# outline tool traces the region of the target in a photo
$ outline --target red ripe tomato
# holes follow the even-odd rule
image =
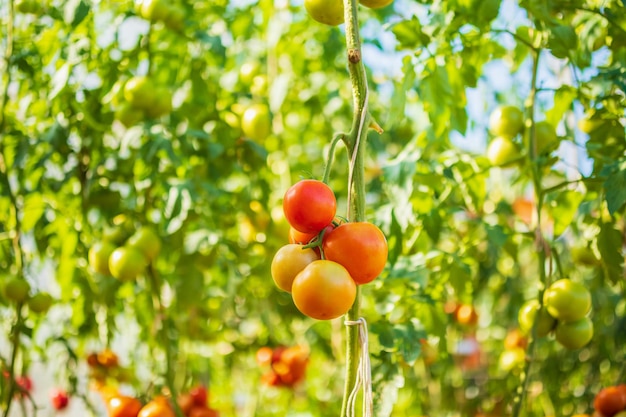
[[[54,409],[61,410],[65,409],[68,405],[69,401],[69,397],[66,391],[59,388],[55,388],[50,391],[50,400]]]
[[[324,236],[322,248],[326,259],[336,262],[344,266],[357,284],[363,284],[368,283],[375,279],[383,270],[387,261],[388,249],[386,238],[380,229],[372,223],[364,222],[355,222],[342,224]]]
[[[356,284],[346,269],[338,263],[328,260],[316,260],[311,263],[301,272],[294,279],[292,287],[292,295],[295,306],[305,315],[320,320],[328,320],[336,318],[348,312],[353,304],[356,297]]]
[[[199,406],[206,406],[208,403],[208,391],[206,387],[202,385],[200,385],[191,389],[189,392],[192,398],[194,405]]]
[[[219,413],[217,411],[206,406],[194,406],[190,411],[188,415],[190,417],[219,417]]]
[[[606,417],[611,417],[622,410],[626,409],[626,390],[621,388],[618,386],[609,386],[599,391],[594,398],[594,409]]]
[[[308,179],[300,181],[289,188],[285,194],[283,202],[283,208],[285,216],[290,225],[297,230],[304,233],[318,233],[325,227],[331,223],[335,215],[337,206],[336,199],[333,192],[328,185],[320,181]]]

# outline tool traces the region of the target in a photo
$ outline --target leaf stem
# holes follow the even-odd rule
[[[341,133],[335,135],[332,140],[330,146],[327,158],[327,162],[325,167],[322,181],[326,184],[328,184],[334,158],[336,147],[339,142],[344,140],[345,134]]]

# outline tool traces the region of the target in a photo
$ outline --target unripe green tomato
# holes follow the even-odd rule
[[[524,117],[523,113],[518,107],[508,105],[510,106],[501,106],[495,109],[491,114],[489,120],[489,126],[490,130],[494,136],[500,136],[508,139],[512,139],[522,131],[524,124]]]
[[[169,4],[164,0],[142,0],[139,6],[139,13],[141,17],[147,20],[152,21],[164,21],[167,17],[170,11]]]
[[[555,332],[555,337],[557,341],[567,349],[579,349],[581,348],[590,342],[593,336],[593,323],[587,316],[579,320],[571,322],[566,322],[560,321],[557,326]]]
[[[107,275],[110,275],[109,265],[108,265],[110,256],[112,252],[117,248],[113,243],[106,241],[96,242],[89,250],[88,255],[88,259],[90,267],[96,272]]]
[[[37,314],[44,313],[48,311],[52,305],[53,301],[52,297],[49,293],[45,292],[40,292],[31,297],[28,301],[28,306],[30,311]]]
[[[269,136],[271,129],[271,121],[269,109],[265,104],[254,104],[246,109],[242,118],[241,125],[244,135],[256,141],[263,141]]]
[[[585,286],[565,278],[554,282],[544,293],[544,304],[549,314],[558,320],[567,322],[580,320],[587,315],[591,308],[591,294]]]
[[[176,31],[182,31],[185,26],[185,10],[181,6],[175,5],[169,6],[169,13],[165,16],[164,21],[165,26],[171,30]]]
[[[143,226],[136,231],[128,240],[127,245],[140,251],[145,257],[148,262],[151,262],[156,259],[161,250],[162,245],[160,237],[152,227],[147,226]]]
[[[304,6],[310,16],[318,22],[332,26],[336,26],[344,22],[344,11],[343,0],[304,0]]]
[[[7,299],[15,303],[22,303],[28,299],[30,290],[30,286],[28,282],[23,279],[19,278],[12,278],[8,281],[7,281],[4,287],[4,294]]]
[[[371,8],[376,9],[385,7],[389,5],[394,1],[392,0],[359,0],[360,4],[369,8]]]
[[[143,271],[146,265],[146,259],[142,253],[137,249],[132,247],[125,246],[117,248],[113,251],[109,259],[109,268],[112,276],[123,281],[130,281],[136,279],[139,274]]]
[[[261,67],[260,63],[257,61],[248,61],[241,65],[239,72],[239,81],[243,84],[248,85],[252,84],[253,80],[255,76],[260,75]]]
[[[486,156],[493,166],[506,167],[511,165],[521,158],[521,152],[517,144],[511,140],[503,137],[495,137],[489,144],[486,152]]]
[[[250,90],[253,95],[260,96],[264,96],[267,94],[268,84],[268,80],[266,75],[261,74],[253,77],[252,83],[250,87]]]
[[[596,256],[592,249],[587,246],[575,246],[570,249],[571,256],[574,263],[587,266],[591,266],[598,265],[600,262]]]
[[[147,109],[151,107],[156,97],[154,84],[150,78],[146,76],[135,76],[127,81],[124,87],[124,97],[132,107],[143,109]]]
[[[121,122],[126,128],[130,128],[140,122],[144,119],[144,112],[140,109],[132,106],[128,103],[124,103],[116,110],[115,115],[115,119]]]
[[[156,118],[166,115],[170,113],[172,109],[172,95],[169,89],[162,86],[156,88],[154,95],[154,99],[151,105],[145,108],[145,112],[149,117]]]
[[[557,324],[555,319],[547,312],[545,308],[541,308],[538,300],[534,299],[528,301],[522,305],[518,314],[518,318],[520,329],[526,334],[530,334],[535,320],[538,320],[536,330],[536,337],[543,337],[549,334]]]

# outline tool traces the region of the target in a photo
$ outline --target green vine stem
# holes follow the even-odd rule
[[[182,411],[178,405],[177,400],[177,392],[174,382],[174,365],[176,361],[174,357],[175,353],[171,345],[171,324],[164,307],[161,297],[161,287],[158,275],[153,263],[149,263],[147,270],[147,276],[151,289],[156,323],[155,330],[158,334],[157,338],[159,339],[165,352],[166,362],[165,378],[167,387],[170,393],[172,402],[172,406],[177,417],[184,417]]]
[[[538,266],[540,282],[540,290],[537,297],[540,305],[542,305],[543,293],[547,285],[547,278],[545,266],[547,254],[550,250],[541,231],[543,202],[546,193],[542,188],[542,167],[538,166],[537,155],[537,141],[534,117],[537,89],[537,81],[541,49],[533,49],[533,67],[530,93],[527,104],[527,111],[529,123],[529,142],[525,144],[528,151],[528,161],[530,165],[536,204],[535,211],[535,244],[538,255]],[[531,378],[529,376],[534,360],[537,336],[536,332],[537,320],[535,320],[531,333],[531,339],[528,348],[526,365],[520,377],[520,383],[513,402],[512,417],[519,417],[524,407]]]
[[[350,133],[343,136],[343,140],[346,145],[350,162],[348,188],[348,220],[353,221],[365,221],[365,194],[364,161],[366,136],[369,124],[368,103],[368,90],[365,69],[362,61],[358,19],[358,0],[344,0],[344,11],[348,67],[351,83],[353,102],[353,120]],[[348,417],[348,400],[356,382],[359,353],[358,326],[346,326],[346,374],[341,417]],[[357,292],[355,301],[345,318],[349,321],[357,321],[359,317],[361,290],[357,286]]]

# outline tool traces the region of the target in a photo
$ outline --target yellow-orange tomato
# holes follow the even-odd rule
[[[466,304],[461,304],[457,306],[457,307],[454,313],[454,317],[458,323],[463,325],[470,326],[476,325],[478,320],[478,316],[476,310],[472,305]]]
[[[299,273],[293,281],[292,290],[293,301],[297,308],[305,315],[320,320],[327,320],[336,318],[346,313],[353,305],[356,295],[356,284],[346,269],[338,263],[327,260],[316,260],[311,263]]]
[[[256,360],[258,365],[264,367],[262,366],[267,366],[271,365],[273,354],[273,350],[269,347],[266,346],[259,348],[256,354]]]
[[[312,248],[305,248],[301,245],[295,244],[287,244],[279,249],[272,260],[271,267],[271,275],[276,285],[284,291],[291,292],[292,288],[292,284],[296,276],[308,265],[312,262],[319,259],[318,255]]]

